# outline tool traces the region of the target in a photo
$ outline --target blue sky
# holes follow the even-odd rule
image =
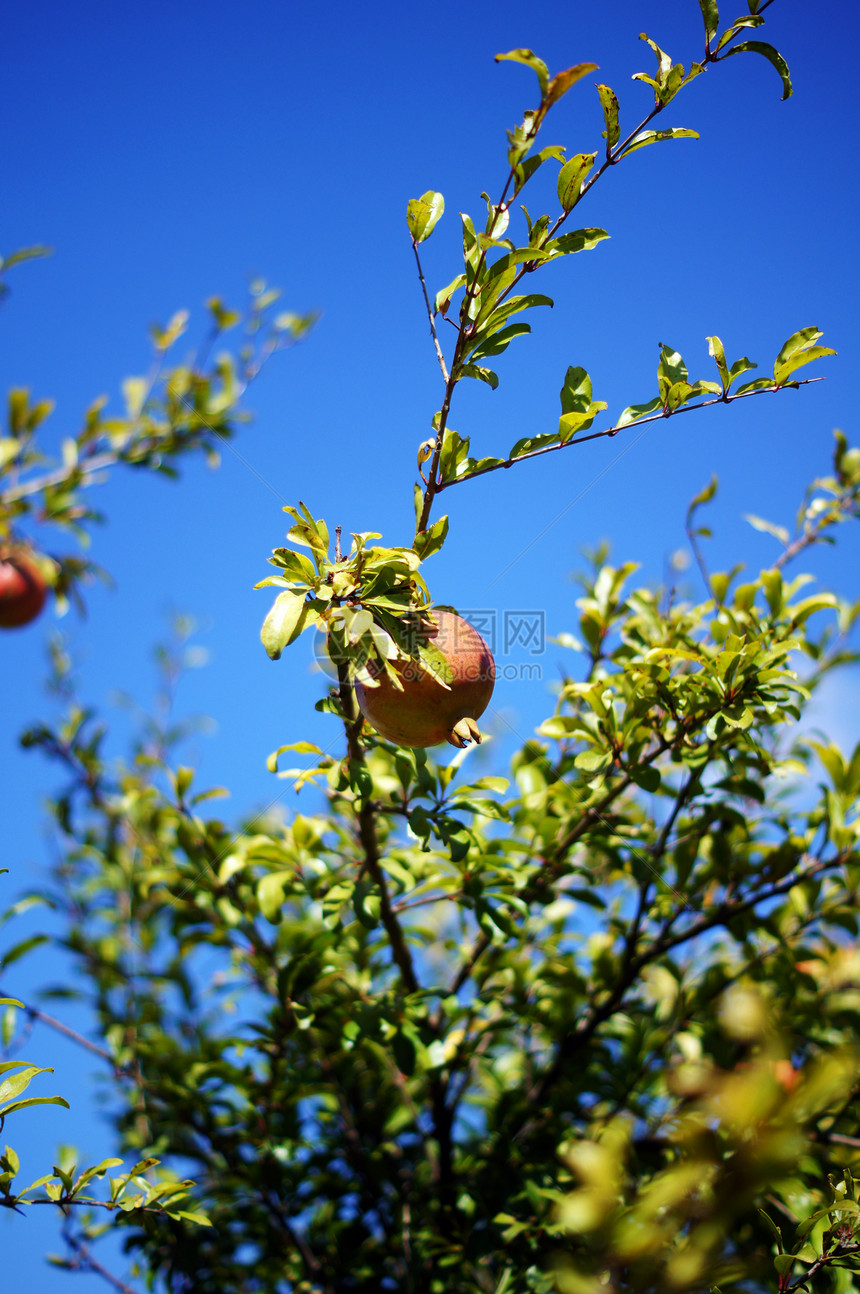
[[[248,396],[256,417],[217,473],[189,462],[179,484],[119,472],[92,496],[109,520],[94,533],[91,555],[114,573],[115,589],[93,588],[86,622],[71,614],[62,622],[89,702],[111,713],[118,755],[129,723],[113,702],[121,690],[148,704],[156,682],[151,653],[173,607],[197,618],[209,662],[182,685],[180,710],[214,715],[214,734],[194,740],[202,783],[230,785],[234,816],[293,794],[265,770],[265,756],[283,741],[335,739],[334,721],[312,710],[322,686],[305,639],[273,665],[258,642],[269,594],[252,590],[288,526],[280,502],[300,499],[343,531],[378,530],[388,544],[410,543],[415,455],[440,401],[440,387],[404,219],[406,200],[432,188],[445,194],[447,213],[422,252],[431,292],[458,273],[459,210],[477,215],[505,180],[505,132],[535,100],[533,73],[492,56],[515,46],[533,47],[555,70],[583,60],[600,64],[550,115],[541,138],[574,152],[598,149],[602,122],[593,80],[613,85],[628,129],[648,110],[650,91],[629,77],[654,66],[641,29],[687,65],[702,47],[696,0],[478,5],[441,0],[432,7],[274,4],[67,4],[34,0],[5,16],[2,253],[39,241],[56,248],[52,258],[15,269],[0,317],[3,382],[58,401],[45,438],[54,449],[99,393],[118,400],[121,380],[148,367],[147,326],[190,308],[189,346],[203,334],[206,297],[240,303],[254,274],[282,287],[285,309],[322,311],[309,341],[272,362]],[[807,480],[827,469],[835,425],[856,441],[853,388],[860,356],[856,243],[856,74],[851,57],[854,6],[775,0],[764,33],[789,60],[796,94],[783,104],[775,71],[752,54],[734,58],[695,80],[659,123],[697,128],[702,138],[645,148],[604,178],[581,208],[581,223],[606,227],[612,240],[551,267],[533,287],[555,297],[554,310],[533,312],[533,332],[498,360],[499,391],[463,382],[450,420],[480,455],[503,453],[520,437],[554,428],[566,366],[586,366],[610,417],[653,394],[659,342],[682,351],[694,376],[712,376],[705,336],[720,334],[732,359],[747,354],[766,370],[789,333],[816,323],[840,355],[817,366],[826,383],[667,421],[491,476],[442,495],[452,535],[426,572],[435,599],[466,609],[543,612],[548,635],[575,630],[575,571],[582,549],[609,538],[616,561],[638,560],[643,581],[659,582],[671,554],[683,546],[686,502],[717,473],[721,490],[711,511],[713,568],[770,563],[776,546],[741,520],[749,511],[789,525]],[[17,732],[51,709],[42,684],[51,616],[0,641],[6,683],[0,728],[8,896],[38,882],[51,858],[39,805],[57,781],[54,769],[17,749]],[[74,1108],[21,1116],[5,1131],[35,1177],[59,1140],[75,1140],[87,1160],[110,1153],[109,1131],[94,1107],[90,1059],[44,1030],[35,1031],[25,1057],[57,1068],[49,1082]],[[481,761],[501,772],[516,736],[527,738],[552,706],[551,682],[576,661],[549,645],[539,680],[498,686]],[[50,1218],[1,1219],[14,1274],[50,1294],[70,1279],[43,1266]],[[847,528],[839,548],[818,553],[810,567],[845,596],[860,597],[856,536]],[[26,997],[67,971],[55,956],[33,957],[11,969],[2,989]],[[831,703],[847,742],[860,690],[849,680]],[[81,1294],[107,1287],[90,1275],[74,1279]],[[68,552],[70,540],[50,535],[47,547]]]

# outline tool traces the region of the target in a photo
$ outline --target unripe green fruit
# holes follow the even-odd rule
[[[44,605],[47,592],[46,581],[42,572],[25,550],[17,547],[0,549],[0,628],[13,628],[28,624],[38,616]]]
[[[393,665],[404,690],[399,690],[379,665],[370,666],[371,672],[378,680],[375,686],[356,684],[356,697],[362,713],[383,738],[402,746],[426,747],[448,742],[461,748],[473,741],[480,744],[481,738],[476,722],[485,710],[492,696],[495,678],[494,659],[484,639],[462,618],[450,612],[439,610],[431,613],[439,629],[432,638],[433,646],[444,656],[451,673],[449,688],[445,687],[413,659]]]

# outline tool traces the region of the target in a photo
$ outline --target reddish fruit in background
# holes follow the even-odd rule
[[[47,588],[45,577],[33,558],[22,548],[0,549],[0,628],[13,628],[28,624],[39,615],[45,603]]]
[[[480,744],[481,738],[476,721],[486,709],[493,692],[495,677],[494,660],[486,642],[469,623],[451,612],[439,610],[431,612],[439,630],[432,638],[433,646],[442,653],[451,672],[450,685],[448,689],[413,659],[393,665],[404,688],[399,690],[379,665],[369,667],[379,681],[375,687],[356,683],[356,695],[361,711],[382,737],[399,745],[411,747],[435,746],[445,741],[462,748],[472,741]]]

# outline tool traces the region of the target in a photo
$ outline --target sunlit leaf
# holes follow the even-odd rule
[[[786,100],[793,92],[789,69],[785,60],[773,46],[768,43],[751,40],[747,40],[729,48],[723,58],[742,52],[756,52],[768,60],[775,69],[780,77],[783,87],[782,100]]]
[[[407,207],[407,223],[414,242],[419,244],[429,237],[444,212],[444,198],[442,194],[434,191],[427,191],[419,198],[409,200]]]
[[[559,174],[557,185],[558,198],[564,211],[569,212],[578,200],[585,179],[594,164],[596,153],[592,154],[578,154],[571,158],[562,168]]]
[[[522,64],[531,68],[537,76],[540,88],[541,100],[546,97],[549,81],[549,73],[547,65],[529,49],[523,48],[516,48],[507,52],[495,55],[495,61],[512,61]]]
[[[705,28],[706,40],[708,44],[716,35],[719,29],[719,12],[717,0],[698,0]]]
[[[672,128],[667,130],[657,131],[644,131],[634,137],[630,144],[624,151],[622,156],[627,156],[633,152],[656,142],[686,138],[698,139],[699,135],[697,131],[685,128]]]
[[[603,134],[607,141],[607,151],[611,150],[620,140],[619,115],[619,103],[614,91],[608,85],[598,84],[597,88],[603,112],[605,127]]]
[[[305,626],[305,617],[308,604],[304,594],[285,591],[279,594],[264,621],[261,631],[261,640],[270,658],[275,660],[279,658],[284,648],[297,638]]]

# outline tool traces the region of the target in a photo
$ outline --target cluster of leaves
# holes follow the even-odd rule
[[[392,663],[415,657],[444,683],[447,669],[443,655],[433,647],[429,591],[419,571],[421,560],[442,545],[447,528],[447,517],[436,523],[413,548],[373,546],[368,541],[382,537],[376,532],[353,534],[350,552],[342,556],[338,531],[334,561],[330,557],[330,537],[326,522],[315,518],[301,501],[298,510],[288,505],[283,509],[295,520],[286,537],[310,550],[310,557],[288,547],[277,547],[269,561],[280,573],[263,579],[255,587],[275,587],[281,589],[264,621],[260,637],[269,657],[275,660],[303,631],[315,628],[325,634],[325,651],[333,665],[347,669],[350,678],[374,684],[374,667],[384,669],[398,689],[403,685]]]
[[[128,1171],[116,1177],[109,1176],[109,1170],[123,1165],[122,1159],[110,1158],[79,1172],[76,1164],[54,1165],[52,1173],[41,1177],[23,1189],[16,1189],[14,1182],[20,1167],[18,1156],[8,1144],[0,1160],[0,1206],[21,1211],[23,1206],[56,1205],[65,1210],[75,1205],[88,1209],[101,1209],[128,1215],[140,1210],[162,1213],[175,1221],[183,1221],[206,1226],[211,1225],[203,1214],[177,1208],[195,1184],[189,1180],[180,1181],[170,1174],[152,1182],[145,1175],[160,1165],[160,1161],[152,1156],[140,1161]],[[107,1177],[109,1190],[106,1196],[89,1194],[92,1184]],[[59,1098],[52,1098],[53,1103],[66,1104]]]
[[[0,1207],[21,1211],[22,1206],[57,1205],[65,1209],[76,1205],[127,1213],[141,1209],[164,1211],[173,1219],[209,1225],[204,1215],[176,1209],[194,1185],[190,1180],[179,1181],[169,1174],[154,1182],[143,1176],[160,1164],[154,1157],[143,1160],[122,1176],[108,1179],[110,1189],[108,1198],[95,1197],[86,1193],[92,1182],[104,1178],[109,1169],[122,1166],[122,1159],[109,1158],[78,1173],[76,1164],[54,1165],[52,1174],[43,1175],[22,1189],[14,1183],[20,1169],[20,1161],[14,1149],[7,1144],[0,1158]],[[0,1130],[4,1129],[7,1117],[26,1109],[44,1105],[69,1106],[65,1098],[24,1095],[33,1079],[39,1075],[54,1072],[51,1067],[38,1067],[20,1060],[0,1061]],[[0,998],[0,1006],[7,1007],[7,1017],[4,1021],[4,1046],[11,1041],[9,1009],[24,1010],[24,1004],[16,998]],[[31,939],[25,952],[34,946]]]
[[[281,293],[258,280],[251,284],[249,304],[244,317],[217,298],[209,299],[210,329],[203,345],[187,359],[169,365],[167,355],[186,331],[188,311],[177,312],[165,327],[152,327],[153,358],[148,375],[128,378],[122,384],[124,412],[108,412],[108,398],[102,395],[87,408],[78,433],[62,438],[61,463],[54,465],[43,447],[44,424],[54,408],[52,399],[33,400],[29,391],[19,387],[9,393],[6,435],[0,435],[0,543],[22,543],[24,527],[47,523],[75,536],[80,543],[88,542],[88,527],[101,517],[84,499],[82,490],[104,478],[106,471],[118,463],[176,477],[176,463],[186,454],[199,451],[217,466],[220,448],[232,438],[238,423],[248,418],[240,406],[248,386],[271,354],[300,340],[312,326],[315,317],[282,312],[272,316],[272,308]],[[78,583],[96,568],[75,554],[54,559],[41,553],[41,564],[63,610],[70,594],[79,599]],[[223,343],[226,333],[241,324],[243,339],[235,349],[221,349],[210,359],[214,347]],[[0,269],[46,250],[35,247],[6,258]]]
[[[836,1288],[851,1289],[858,1269],[856,1182],[850,1168],[809,1189],[815,1157],[809,1154],[804,1127],[831,1123],[832,1113],[853,1096],[858,1055],[850,1046],[808,1061],[800,1070],[793,1068],[786,1042],[773,1027],[766,997],[754,988],[735,986],[724,994],[719,1017],[726,1043],[748,1058],[726,1070],[704,1051],[695,1032],[678,1035],[666,1077],[672,1101],[670,1116],[658,1127],[638,1130],[629,1116],[597,1117],[589,1136],[562,1149],[562,1160],[573,1175],[575,1188],[559,1195],[553,1230],[557,1236],[576,1236],[576,1242],[558,1265],[557,1288],[564,1294],[589,1294],[605,1286],[604,1273],[636,1291],[720,1289],[743,1280],[774,1281],[777,1291],[801,1288],[829,1267],[840,1268]],[[727,1252],[723,1243],[727,1229],[738,1230],[738,1251]],[[794,1233],[786,1251],[782,1230]],[[760,1206],[767,1198],[770,1214]]]
[[[63,756],[74,783],[56,810],[63,851],[56,894],[125,1092],[118,1126],[124,1149],[143,1157],[179,1156],[197,1180],[206,1230],[136,1211],[129,1241],[166,1288],[374,1290],[381,1288],[564,1291],[697,1289],[718,1279],[724,1291],[812,1272],[823,1289],[853,1252],[853,1201],[831,1194],[826,1174],[860,1176],[855,1053],[858,1013],[856,953],[845,937],[860,934],[860,756],[796,730],[810,695],[851,654],[844,643],[860,608],[771,568],[741,583],[738,571],[710,575],[708,600],[697,605],[629,582],[635,568],[602,560],[585,582],[570,636],[584,669],[564,681],[556,711],[513,757],[510,779],[463,776],[465,753],[446,765],[370,737],[327,759],[323,809],[229,827],[203,815],[192,772],[143,757],[112,773],[91,719],[61,733],[35,729],[30,743]],[[850,517],[860,478],[858,455],[839,440],[834,471],[812,498],[836,486],[827,534]],[[765,1205],[793,1237],[783,1243],[758,1209]],[[809,796],[813,761],[826,775],[819,795]]]

